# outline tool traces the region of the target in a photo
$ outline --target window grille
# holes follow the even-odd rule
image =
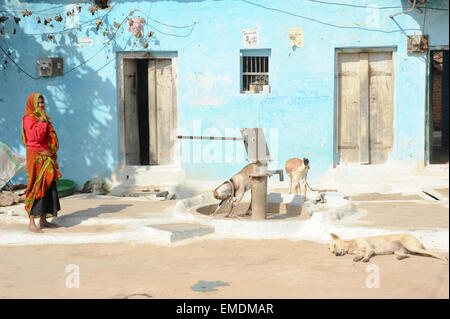
[[[254,93],[258,93],[263,91],[265,85],[269,85],[269,57],[265,56],[243,56],[242,75],[242,88],[243,92]]]

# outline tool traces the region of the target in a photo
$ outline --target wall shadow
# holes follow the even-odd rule
[[[127,29],[126,17],[136,5],[125,0],[110,1],[111,8],[107,10],[99,10],[92,14],[86,9],[93,4],[87,1],[78,4],[82,7],[79,24],[81,28],[59,33],[63,28],[67,18],[64,4],[56,5],[48,0],[45,4],[39,0],[19,0],[12,3],[0,3],[0,17],[7,16],[9,19],[0,23],[0,46],[9,52],[10,58],[33,77],[37,77],[36,60],[43,57],[63,57],[65,75],[61,76],[32,79],[19,69],[4,53],[0,50],[0,140],[12,148],[18,154],[25,155],[25,148],[21,140],[21,120],[24,113],[27,97],[34,92],[40,92],[46,99],[46,109],[51,117],[60,142],[58,161],[63,178],[74,180],[80,189],[86,181],[98,177],[105,179],[110,177],[120,160],[119,149],[120,139],[118,105],[116,52],[129,51],[145,51],[141,44],[149,39],[136,39]],[[140,11],[139,16],[149,18],[152,3],[161,1],[146,1],[149,12]],[[26,175],[24,173],[14,177],[13,183],[26,183]],[[80,44],[79,38],[93,38],[94,46]],[[26,8],[37,11],[30,16],[23,18],[21,11]],[[44,21],[48,16],[52,19],[53,28],[47,26],[43,29]],[[206,0],[173,0],[180,3],[201,2]],[[62,15],[63,21],[58,23],[54,18],[58,12]],[[97,18],[102,20],[101,27],[97,30],[95,22]],[[41,4],[43,9],[56,8],[45,13],[38,13],[41,9]],[[17,24],[13,19],[14,14],[21,19]],[[150,40],[158,41],[158,31]],[[123,19],[123,25],[117,29],[115,23],[120,23]],[[155,49],[152,41],[147,50]],[[39,15],[42,22],[38,24],[36,19]],[[151,24],[145,27],[151,30]]]
[[[94,67],[87,61],[95,52],[100,50],[100,45],[93,48],[79,48],[78,37],[101,36],[104,30],[97,31],[95,27],[83,27],[81,31],[75,30],[59,34],[55,32],[53,40],[46,34],[30,36],[30,26],[37,26],[36,13],[29,17],[18,16],[22,20],[16,24],[9,14],[9,19],[0,25],[4,32],[0,36],[0,46],[11,53],[10,57],[22,68],[32,76],[36,77],[35,64],[37,59],[43,57],[63,57],[65,75],[32,79],[22,72],[0,51],[1,66],[0,71],[0,139],[21,155],[25,155],[25,150],[21,138],[21,122],[24,112],[28,95],[34,92],[41,93],[45,98],[47,111],[51,118],[59,139],[60,147],[58,154],[58,162],[64,179],[73,179],[81,188],[85,181],[90,180],[94,177],[105,177],[111,174],[117,161],[118,153],[118,141],[115,74],[107,73],[115,69],[114,52],[120,49],[114,41],[100,53],[107,57],[102,63],[93,63]],[[17,11],[17,7],[0,4],[0,11]],[[54,28],[48,28],[47,32],[61,30],[60,22],[52,21]],[[24,173],[13,178],[15,182],[26,182],[26,177]],[[114,22],[107,15],[103,17],[103,23],[109,26]],[[75,69],[71,70],[74,66],[87,62]],[[83,10],[87,11],[87,5],[83,4]],[[108,41],[108,35],[104,35],[104,41]],[[103,73],[98,71],[107,68]],[[26,1],[31,4],[36,1]],[[89,49],[89,53],[82,52]]]

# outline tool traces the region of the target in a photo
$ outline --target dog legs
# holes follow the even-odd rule
[[[251,199],[250,204],[245,214],[247,216],[251,216],[252,214],[252,209],[251,211],[252,207],[252,201]]]
[[[411,257],[408,255],[404,249],[399,249],[401,250],[394,251],[394,253],[397,257],[398,260],[402,260],[403,259]]]
[[[293,177],[292,174],[289,174],[289,194],[293,194],[292,193]]]
[[[396,255],[398,260],[402,260],[403,259],[408,258],[411,256],[407,252],[423,255],[430,256],[444,261],[448,261],[449,260],[445,257],[433,253],[420,248],[414,247],[406,248],[406,247],[402,245],[398,249],[393,252]],[[358,255],[353,259],[354,263],[362,260],[362,262],[368,262],[375,254],[376,253],[372,250],[366,251],[368,252],[359,251],[355,254]]]
[[[293,174],[293,178],[292,182],[294,190],[294,193],[300,195],[299,183],[300,181],[300,176],[296,174]]]
[[[373,255],[374,257],[375,252],[373,250],[370,250],[366,251],[366,252],[363,259],[362,258],[362,262],[368,262]]]
[[[358,252],[356,257],[354,257],[353,261],[355,262],[359,262],[360,260],[364,258],[364,252],[360,251],[362,252]]]
[[[305,201],[306,199],[307,186],[306,181],[306,175],[305,175],[301,178],[302,188],[303,194]]]
[[[374,252],[371,251],[367,252],[363,249],[361,250],[356,251],[353,253],[357,256],[353,259],[354,262],[358,262],[362,260],[364,261],[362,262],[366,262],[373,256]],[[364,260],[368,259],[367,260],[367,261]]]
[[[228,200],[222,200],[219,204],[217,208],[215,210],[210,216],[214,216],[227,201]]]
[[[405,245],[406,248],[408,252],[415,253],[421,255],[430,256],[444,261],[448,261],[448,259],[447,258],[431,252],[421,248],[415,246],[409,245]]]
[[[234,215],[234,210],[235,206],[239,204],[243,197],[245,193],[246,192],[240,189],[236,192],[235,200],[233,201],[232,202],[231,207],[226,217],[233,217]]]
[[[396,255],[398,260],[401,260],[409,257],[408,253],[407,255],[407,250],[402,242],[398,241],[393,241],[395,242],[392,242],[393,253]]]
[[[306,182],[306,175],[302,176],[302,177],[298,174],[292,174],[292,176],[290,179],[290,193],[292,192],[292,188],[294,188],[294,193],[299,195],[303,195],[306,200],[307,185]]]

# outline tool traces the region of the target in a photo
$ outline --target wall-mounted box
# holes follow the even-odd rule
[[[428,51],[428,35],[411,35],[407,37],[407,52],[408,54],[413,53],[427,53]]]
[[[39,76],[46,77],[57,76],[61,76],[64,74],[63,71],[63,58],[57,57],[53,58],[41,58],[37,60],[36,64],[36,68]]]

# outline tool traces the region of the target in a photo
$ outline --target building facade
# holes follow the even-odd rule
[[[439,0],[413,1],[406,0],[366,1],[344,0],[340,1],[286,0],[256,1],[239,0],[131,1],[7,1],[0,3],[0,59],[0,140],[21,154],[25,154],[20,125],[28,95],[35,91],[43,94],[60,140],[59,163],[63,176],[81,185],[94,177],[109,178],[122,167],[132,167],[136,174],[141,170],[155,171],[155,180],[147,183],[160,184],[167,172],[174,172],[174,179],[220,180],[228,178],[247,163],[243,142],[234,141],[177,139],[177,135],[240,137],[240,128],[263,127],[272,159],[271,168],[283,168],[287,159],[300,156],[309,158],[311,165],[310,178],[319,177],[328,170],[343,164],[377,165],[392,162],[431,164],[437,157],[432,145],[448,146],[448,40],[449,2]],[[62,75],[39,76],[39,72],[50,72],[40,58],[62,58]]]

